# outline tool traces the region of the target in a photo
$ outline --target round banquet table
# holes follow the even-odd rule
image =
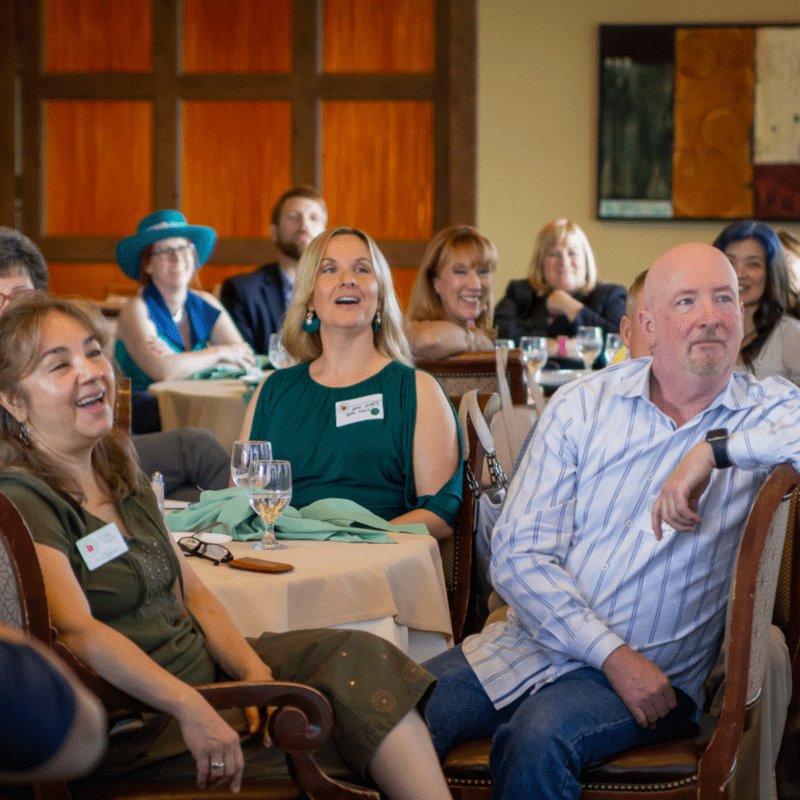
[[[195,571],[226,609],[244,636],[257,638],[263,631],[278,632],[319,627],[339,627],[366,630],[389,640],[419,663],[446,650],[453,638],[439,548],[433,536],[391,533],[397,544],[358,543],[300,540],[287,541],[287,549],[272,551],[253,551],[249,542],[230,542],[226,544],[236,558],[252,557],[292,564],[295,570],[282,573],[251,572],[215,564],[206,559],[193,557],[189,560]]]
[[[215,379],[211,380],[173,380],[156,382],[148,386],[148,390],[158,398],[162,430],[167,431],[184,426],[200,428],[210,431],[230,453],[234,441],[238,440],[247,407],[243,396],[254,387],[238,379]],[[265,377],[272,373],[265,371]]]

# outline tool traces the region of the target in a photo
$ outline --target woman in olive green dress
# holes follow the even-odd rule
[[[146,478],[139,472],[129,436],[113,426],[114,376],[103,351],[104,330],[94,311],[82,305],[33,293],[14,301],[0,319],[0,487],[15,502],[32,529],[45,582],[49,609],[57,634],[82,660],[112,684],[174,718],[136,735],[136,752],[115,746],[107,772],[132,775],[132,779],[187,778],[170,773],[168,768],[188,763],[200,786],[240,788],[242,777],[250,775],[238,733],[191,685],[220,679],[305,681],[326,693],[334,708],[337,749],[349,766],[368,775],[392,798],[443,798],[450,797],[417,704],[425,699],[433,678],[384,640],[352,631],[305,631],[264,635],[251,645],[243,639],[219,602],[197,577],[166,530]],[[258,729],[258,709],[246,710],[250,733]]]

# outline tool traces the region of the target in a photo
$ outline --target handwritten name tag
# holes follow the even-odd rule
[[[382,394],[375,394],[336,403],[336,426],[341,427],[350,424],[372,420],[379,420],[384,418]]]
[[[128,551],[128,545],[115,523],[110,523],[90,534],[76,541],[76,546],[88,569],[92,571],[105,564]]]

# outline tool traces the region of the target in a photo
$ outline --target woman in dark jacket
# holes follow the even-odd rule
[[[516,342],[523,336],[546,336],[548,340],[548,353],[550,361],[557,361],[563,366],[583,365],[575,347],[574,339],[580,326],[599,326],[605,333],[618,333],[620,321],[625,312],[627,292],[624,286],[597,281],[597,269],[592,251],[584,232],[574,223],[564,218],[547,224],[538,235],[528,279],[510,281],[504,298],[496,305],[494,321],[499,337],[512,339]]]

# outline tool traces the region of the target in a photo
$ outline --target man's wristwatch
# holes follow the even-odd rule
[[[706,435],[706,439],[712,447],[716,469],[724,469],[733,466],[728,456],[727,448],[728,434],[728,430],[724,428],[710,430]]]

